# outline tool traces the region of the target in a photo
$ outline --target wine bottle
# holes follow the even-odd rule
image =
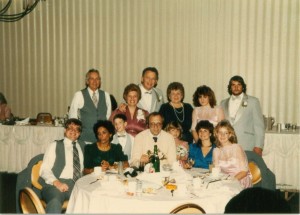
[[[153,161],[153,165],[155,172],[160,172],[160,158],[159,160],[157,145],[154,145],[154,152]]]

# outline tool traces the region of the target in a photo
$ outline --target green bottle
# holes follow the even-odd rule
[[[159,160],[157,145],[154,145],[154,154],[153,161],[153,165],[155,172],[160,172],[160,158]]]

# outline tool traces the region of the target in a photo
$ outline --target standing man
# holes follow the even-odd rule
[[[41,192],[42,198],[47,204],[46,209],[46,213],[55,213],[59,214],[62,210],[62,206],[64,201],[69,199],[76,180],[80,178],[82,174],[83,168],[83,152],[85,143],[82,141],[78,141],[81,131],[81,122],[77,119],[68,119],[65,124],[65,138],[61,140],[51,143],[47,149],[44,156],[40,171],[40,182],[43,187]]]
[[[101,85],[101,77],[99,71],[95,69],[90,69],[86,75],[86,88],[80,91],[76,92],[74,96],[70,107],[69,116],[71,118],[77,118],[81,120],[82,124],[82,131],[80,139],[87,143],[91,143],[96,142],[96,138],[93,129],[94,124],[99,120],[106,120],[110,117],[111,113],[111,103],[110,94],[100,89]]]
[[[138,103],[137,106],[142,109],[146,110],[150,113],[159,111],[160,107],[164,102],[164,98],[161,90],[157,88],[156,88],[159,76],[158,71],[155,67],[148,67],[143,70],[141,80],[141,84],[139,84],[139,86],[141,90],[141,98]],[[126,105],[125,103],[121,103],[119,107],[119,111],[125,112],[126,110]]]
[[[139,166],[140,162],[143,163],[149,163],[149,158],[148,151],[151,151],[153,154],[154,145],[157,145],[159,152],[160,150],[161,165],[167,163],[172,165],[175,160],[176,162],[176,146],[175,141],[172,135],[163,130],[162,129],[163,122],[163,118],[161,114],[157,112],[152,112],[148,117],[147,121],[149,129],[143,131],[136,135],[134,142],[132,154],[132,166]]]
[[[225,118],[228,119],[234,128],[237,136],[238,142],[242,146],[245,151],[252,151],[261,156],[262,156],[262,152],[264,143],[264,139],[265,129],[264,122],[259,100],[255,97],[250,96],[246,94],[246,84],[241,76],[233,76],[230,80],[228,86],[228,93],[232,96],[220,102],[225,114]]]

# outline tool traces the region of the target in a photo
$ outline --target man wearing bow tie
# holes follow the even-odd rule
[[[238,143],[242,146],[244,150],[253,151],[262,157],[262,153],[264,142],[264,136],[265,130],[264,123],[259,100],[255,97],[250,96],[246,94],[246,84],[241,76],[233,76],[230,80],[228,86],[228,92],[231,96],[225,100],[221,101],[221,105],[224,111],[226,119],[228,119],[233,126],[235,130],[238,139]]]

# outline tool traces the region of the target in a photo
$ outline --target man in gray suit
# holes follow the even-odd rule
[[[255,97],[250,96],[246,94],[246,84],[241,76],[233,76],[230,80],[228,86],[228,93],[232,96],[220,102],[225,114],[225,118],[228,119],[233,126],[235,130],[238,139],[238,143],[242,146],[244,150],[252,151],[261,156],[262,156],[262,152],[264,143],[265,128],[259,100]]]

